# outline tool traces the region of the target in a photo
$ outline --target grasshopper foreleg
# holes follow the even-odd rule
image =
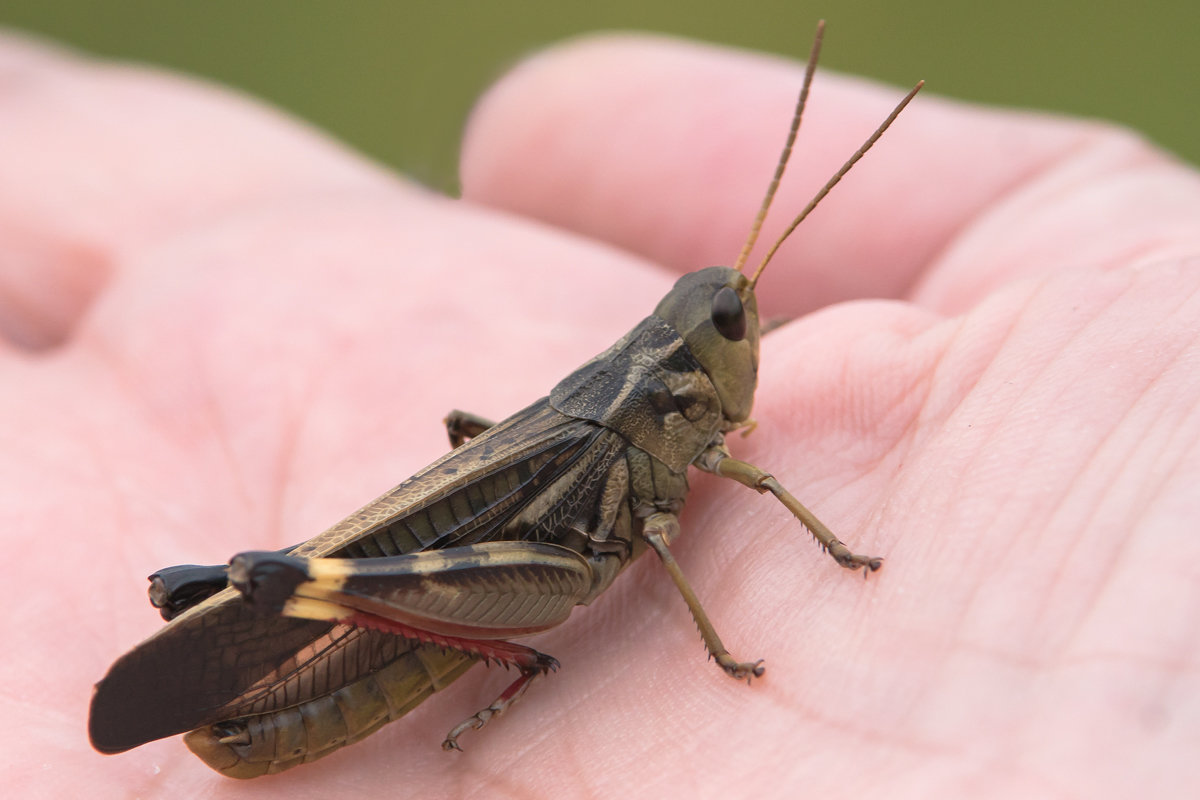
[[[494,426],[495,422],[474,414],[455,409],[451,411],[443,420],[452,448],[456,448],[466,441]]]
[[[710,445],[693,463],[700,469],[722,477],[731,479],[761,493],[771,492],[811,533],[821,547],[841,566],[850,569],[864,568],[864,573],[878,570],[882,565],[883,558],[855,554],[843,543],[810,511],[782,486],[774,476],[755,466],[732,457],[721,440]]]
[[[649,515],[645,520],[642,536],[659,557],[686,603],[696,623],[709,654],[727,674],[739,680],[761,676],[764,671],[762,659],[754,662],[738,662],[728,652],[703,608],[699,600],[670,551],[669,544],[679,533],[679,521],[673,513],[661,512]]]

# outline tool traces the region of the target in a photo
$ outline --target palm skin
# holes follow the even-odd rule
[[[796,318],[764,339],[753,435],[730,442],[736,455],[771,471],[855,549],[888,559],[866,584],[826,560],[774,500],[707,476],[696,476],[676,555],[735,657],[766,660],[767,674],[747,689],[706,663],[688,614],[657,562],[643,558],[598,602],[532,643],[564,664],[506,717],[463,739],[465,755],[437,749],[446,729],[490,700],[508,678],[479,669],[384,732],[321,762],[250,786],[217,777],[170,739],[112,758],[93,753],[83,733],[90,688],[112,660],[159,624],[141,593],[145,574],[170,563],[206,563],[307,538],[436,457],[445,447],[438,420],[453,406],[500,418],[536,397],[647,314],[680,271],[732,260],[769,175],[801,73],[796,64],[662,40],[607,37],[573,44],[524,63],[480,103],[463,146],[463,203],[424,193],[245,100],[142,70],[104,66],[10,38],[0,43],[0,241],[1,372],[0,528],[15,569],[5,582],[5,746],[18,795],[288,796],[676,796],[1059,796],[1172,796],[1196,785],[1197,703],[1200,347],[1200,179],[1133,137],[1096,124],[986,111],[924,96],[781,252],[758,287],[764,315]],[[898,92],[820,75],[768,239],[886,113]]]

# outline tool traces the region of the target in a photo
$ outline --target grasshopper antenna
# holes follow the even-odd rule
[[[876,142],[924,85],[924,81],[919,81],[909,93],[905,96],[884,121],[874,132],[816,194],[776,241],[768,251],[750,279],[750,287],[753,288],[769,262],[781,245],[818,204],[854,165]]]
[[[735,263],[734,268],[742,272],[750,252],[758,238],[761,228],[782,178],[793,148],[815,70],[824,33],[824,20],[818,23],[817,31],[806,69],[804,80],[787,139],[762,205],[752,225],[750,234]],[[898,104],[874,132],[813,197],[770,248],[752,275],[750,281],[750,288],[754,287],[768,264],[781,245],[820,202],[878,140],[925,84],[920,80]]]
[[[766,217],[787,166],[799,128],[818,60],[824,34],[825,20],[819,20],[806,68],[804,79],[785,144],[762,204],[752,224],[749,235],[732,268],[741,272],[757,240]]]

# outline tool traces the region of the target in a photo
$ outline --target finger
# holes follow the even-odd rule
[[[1110,270],[1169,264],[1200,252],[1200,176],[1132,134],[1113,128],[1093,125],[1092,130],[1043,169],[1028,175],[973,216],[947,244],[939,258],[932,262],[908,296],[918,303],[952,313],[970,308],[1001,285],[1023,279],[1087,269]]]
[[[145,69],[104,63],[10,36],[0,37],[0,175],[0,238],[5,244],[0,261],[0,336],[20,347],[37,349],[59,343],[114,274],[126,269],[130,252],[201,225],[209,225],[282,198],[296,203],[318,194],[377,189],[395,183],[308,129],[280,123],[277,113],[196,83]]]
[[[524,63],[489,93],[474,113],[464,147],[462,174],[466,198],[520,212],[618,244],[682,271],[713,263],[729,263],[739,249],[779,151],[802,72],[800,63],[650,37],[602,37],[552,50]],[[783,250],[767,275],[763,303],[769,313],[797,313],[841,299],[866,296],[905,297],[915,285],[925,281],[921,299],[937,309],[954,310],[1012,274],[1005,271],[1018,253],[1027,259],[1018,268],[1029,272],[1061,265],[1061,248],[1029,261],[1047,234],[1043,227],[1025,237],[1014,225],[1034,218],[1064,193],[1068,175],[1074,175],[1079,192],[1069,218],[1084,224],[1089,200],[1083,187],[1090,172],[1126,168],[1131,161],[1163,163],[1146,150],[1095,125],[1034,116],[991,112],[920,96]],[[762,239],[771,240],[888,112],[902,93],[826,73],[817,76],[793,159]],[[1047,174],[1059,175],[1058,192],[1044,191],[1039,203],[1011,210],[1010,199],[1043,182]],[[1111,226],[1120,197],[1113,192],[1105,214],[1071,231],[1081,237]],[[942,257],[979,224],[989,225],[971,248]],[[1073,159],[1108,148],[1088,166]],[[994,209],[1008,205],[1011,213],[992,222]],[[1140,238],[1156,238],[1164,224]],[[1176,230],[1184,224],[1177,213],[1171,223]],[[1167,201],[1154,204],[1160,217]]]

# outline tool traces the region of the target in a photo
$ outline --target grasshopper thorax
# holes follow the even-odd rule
[[[748,420],[752,407],[756,385],[760,334],[756,299],[750,280],[738,270],[716,266],[683,275],[653,312],[677,331],[711,380],[719,396],[723,417],[734,424]]]

